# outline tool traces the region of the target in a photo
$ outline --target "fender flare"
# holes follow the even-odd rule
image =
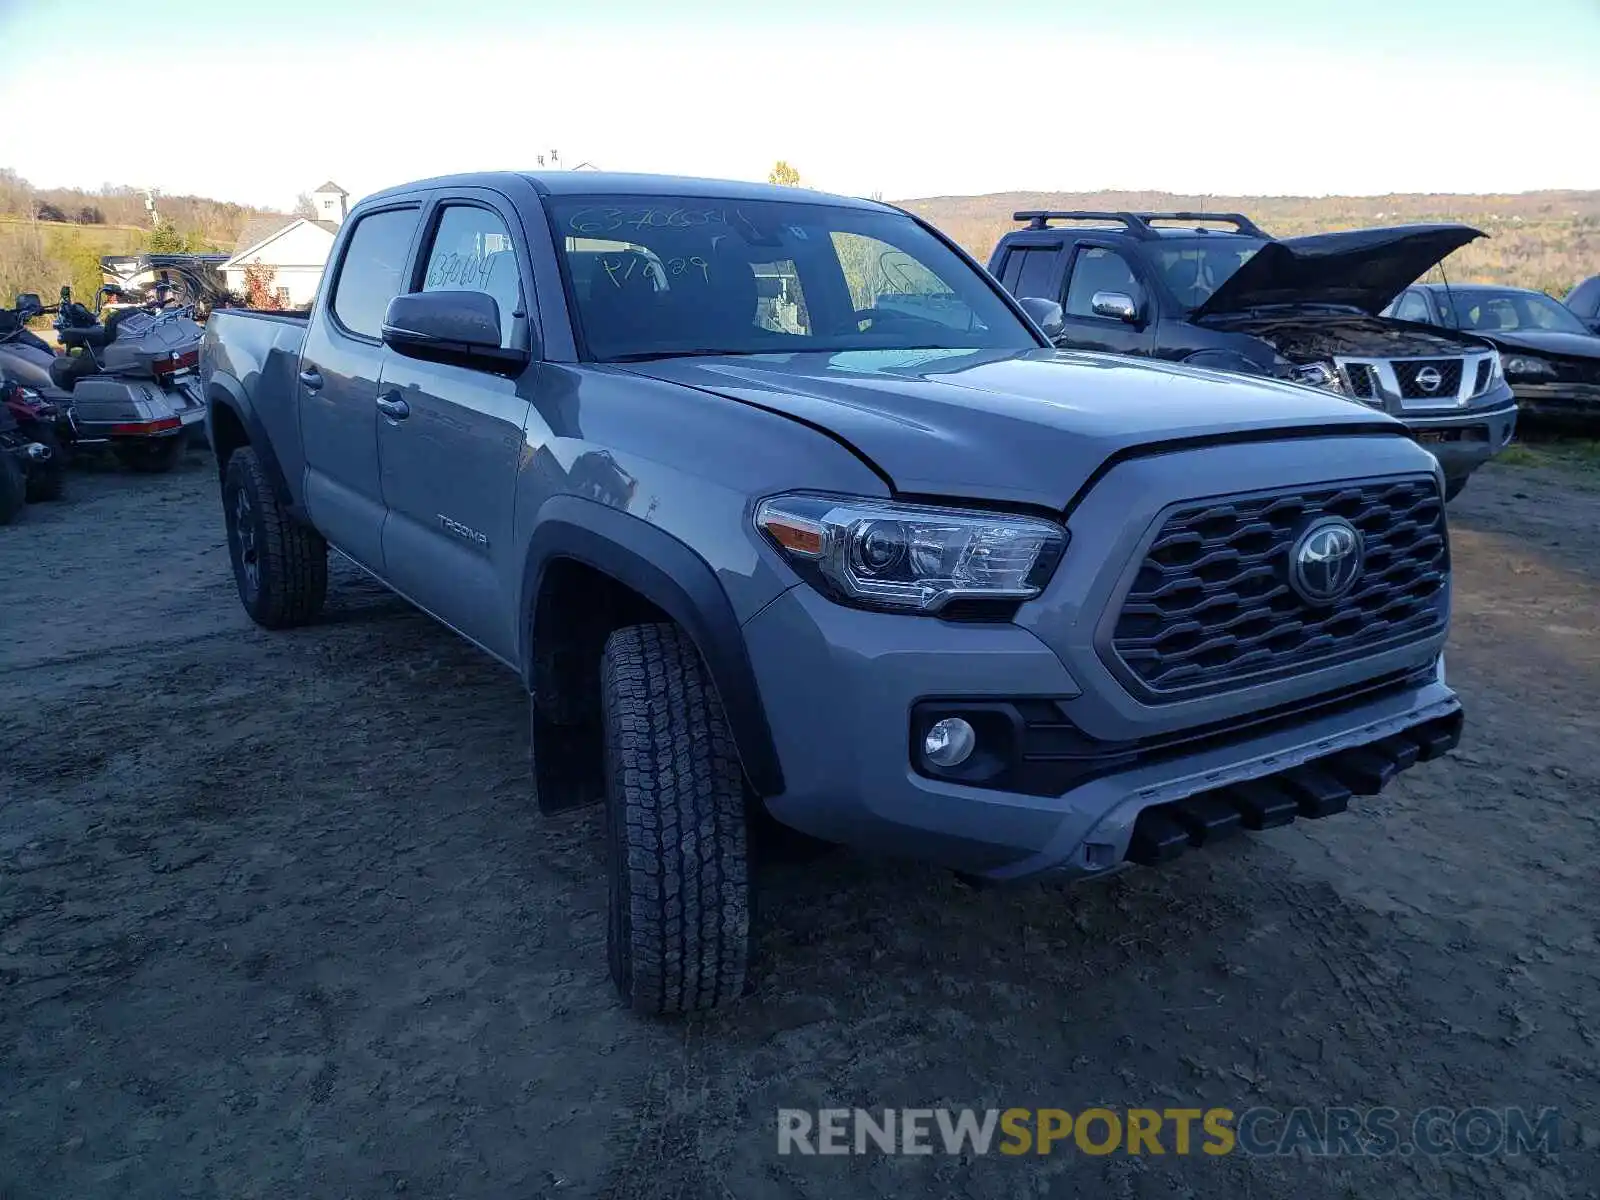
[[[289,487],[287,479],[268,435],[241,385],[231,377],[214,375],[207,381],[205,427],[207,443],[216,457],[216,443],[213,414],[217,407],[226,408],[240,423],[245,430],[249,445],[261,462],[282,508],[294,515],[300,512]],[[218,460],[219,471],[225,468],[225,464]]]
[[[715,571],[699,554],[670,534],[630,514],[586,498],[570,495],[553,497],[542,506],[527,551],[522,584],[523,642],[518,656],[525,680],[532,681],[537,598],[550,563],[569,558],[611,577],[654,604],[685,630],[699,651],[720,696],[744,771],[753,788],[764,798],[782,794],[784,783],[779,759],[739,621]]]

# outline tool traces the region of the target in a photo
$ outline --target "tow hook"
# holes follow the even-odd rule
[[[52,456],[52,450],[44,444],[35,442],[27,444],[24,450],[26,457],[32,461],[40,463],[48,461]]]

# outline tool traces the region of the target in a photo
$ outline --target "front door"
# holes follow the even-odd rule
[[[1128,259],[1114,246],[1080,241],[1075,250],[1069,270],[1063,302],[1064,333],[1058,344],[1075,348],[1130,354],[1150,354],[1152,349],[1152,305],[1149,291]],[[1138,308],[1138,319],[1132,322],[1096,313],[1094,309],[1094,297],[1105,294],[1129,297]]]
[[[332,545],[375,572],[383,570],[382,533],[386,510],[379,477],[377,395],[382,366],[389,354],[380,341],[382,319],[390,300],[401,290],[403,274],[420,220],[419,206],[375,210],[360,217],[347,240],[339,262],[332,267],[330,300],[308,328],[297,381],[305,469],[304,498],[311,520]]]
[[[387,580],[402,593],[486,649],[511,662],[517,654],[517,622],[505,598],[521,575],[512,540],[516,489],[530,407],[523,394],[538,369],[536,365],[511,377],[490,368],[390,353],[379,388],[378,448],[383,496],[388,509],[383,536]],[[418,290],[474,290],[488,293],[499,306],[503,346],[517,345],[529,326],[527,272],[511,233],[512,211],[489,194],[469,192],[442,198],[431,213]]]

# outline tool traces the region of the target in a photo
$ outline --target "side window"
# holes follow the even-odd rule
[[[1056,262],[1061,252],[1061,246],[1028,249],[1018,252],[1021,259],[1012,293],[1017,298],[1032,297],[1055,300],[1059,298],[1059,292],[1052,288],[1051,282]]]
[[[1403,296],[1394,314],[1397,319],[1421,323],[1430,323],[1430,315],[1427,303],[1422,294],[1415,291],[1407,291]]]
[[[503,220],[492,210],[468,205],[453,205],[443,208],[428,257],[422,291],[479,291],[495,299],[499,310],[502,347],[509,347],[513,331],[512,314],[522,310],[522,286],[512,239]]]
[[[1093,317],[1092,298],[1098,292],[1113,292],[1128,295],[1138,301],[1142,294],[1137,277],[1121,254],[1114,250],[1093,246],[1081,247],[1074,261],[1064,309],[1067,315]]]
[[[337,321],[351,333],[375,339],[380,338],[382,323],[389,303],[401,290],[402,276],[418,217],[417,208],[384,210],[359,218],[342,258],[331,306]]]

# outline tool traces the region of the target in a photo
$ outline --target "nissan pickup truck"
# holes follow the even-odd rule
[[[218,310],[205,330],[203,377],[233,576],[248,615],[273,630],[312,622],[325,601],[331,548],[517,673],[529,693],[535,800],[546,813],[600,802],[606,826],[609,970],[625,1002],[646,1014],[702,1009],[740,996],[750,975],[752,866],[778,834],[921,858],[983,881],[1104,875],[1132,864],[1157,864],[1231,834],[1331,815],[1457,743],[1463,714],[1442,670],[1452,585],[1440,467],[1395,419],[1293,383],[1052,348],[1028,310],[938,230],[891,206],[774,186],[573,172],[431,179],[371,196],[343,224],[309,316]]]
[[[990,268],[1014,294],[1060,304],[1059,323],[1053,311],[1047,331],[1058,346],[1139,355],[1282,379],[1330,391],[1397,417],[1443,464],[1447,501],[1464,487],[1471,473],[1511,442],[1518,411],[1495,348],[1481,337],[1389,319],[1381,313],[1405,288],[1459,247],[1485,235],[1461,225],[1423,225],[1358,230],[1285,239],[1272,238],[1241,213],[1189,212],[1099,212],[1038,210],[1013,214],[1025,227],[1006,233],[991,256]]]

